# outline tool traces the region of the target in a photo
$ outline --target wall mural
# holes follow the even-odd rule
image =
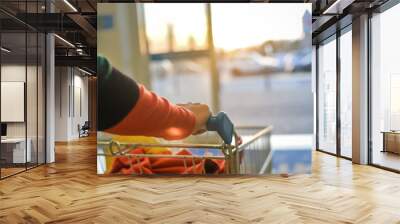
[[[311,91],[311,4],[192,4],[183,3],[169,4],[149,4],[143,3],[115,4],[98,4],[98,55],[97,59],[98,81],[98,105],[97,168],[98,174],[107,175],[121,174],[132,175],[204,175],[248,174],[253,175],[307,173],[311,172],[311,157],[313,122],[313,95]],[[282,12],[287,15],[285,20],[280,20]]]

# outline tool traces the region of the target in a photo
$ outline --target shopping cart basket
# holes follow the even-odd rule
[[[182,160],[182,164],[185,169],[190,168],[194,169],[197,164],[207,159],[225,160],[224,174],[263,174],[268,172],[271,154],[270,141],[270,135],[272,130],[272,126],[263,128],[257,127],[242,127],[234,128],[232,125],[232,130],[226,129],[226,126],[221,129],[229,130],[227,133],[216,130],[222,139],[216,143],[209,144],[199,143],[189,143],[184,141],[180,143],[171,142],[154,144],[131,142],[119,142],[114,140],[106,141],[98,141],[98,147],[102,148],[102,152],[98,153],[98,157],[109,157],[116,158],[121,157],[130,158],[137,161],[139,165],[142,158],[173,158]],[[150,154],[131,154],[130,151],[135,148],[155,148],[178,149],[193,149],[216,150],[220,151],[219,155],[207,155],[207,153],[200,155]],[[139,175],[144,174],[143,167],[139,167],[139,172],[132,174]],[[240,135],[243,135],[243,143],[239,146]],[[248,133],[257,130],[255,134],[248,136]],[[204,168],[201,173],[205,174]],[[189,171],[187,174],[191,174]]]

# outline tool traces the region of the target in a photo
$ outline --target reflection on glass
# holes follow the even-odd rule
[[[400,64],[398,60],[398,53],[400,49],[398,42],[400,38],[400,33],[392,28],[397,27],[400,20],[400,5],[397,5],[384,12],[376,15],[372,19],[372,50],[375,54],[372,54],[372,98],[371,102],[372,114],[372,142],[373,144],[372,163],[393,169],[400,170],[400,115],[399,111],[400,87]]]
[[[320,46],[318,54],[319,58],[318,81],[318,91],[319,121],[318,125],[319,129],[319,137],[318,141],[319,145],[319,149],[332,153],[336,153],[336,40],[335,39],[325,44]]]
[[[38,88],[37,90],[38,69],[37,65],[38,59],[38,51],[37,47],[38,43],[38,36],[36,32],[28,32],[27,35],[27,60],[27,76],[26,85],[27,97],[26,101],[27,107],[26,106],[27,118],[27,143],[29,144],[28,148],[31,151],[29,161],[28,159],[27,168],[32,167],[37,165],[38,148],[37,133],[37,94]]]
[[[352,92],[352,35],[351,30],[347,32],[340,37],[340,75],[340,109],[341,131],[341,155],[351,158],[352,156]]]
[[[45,159],[45,79],[44,75],[45,55],[45,35],[32,28],[21,23],[12,18],[7,18],[7,15],[0,13],[0,15],[6,23],[0,24],[1,39],[0,43],[2,48],[0,65],[1,67],[1,111],[2,135],[0,163],[1,171],[1,178],[5,177],[35,166],[39,163],[44,163]],[[11,10],[20,15],[24,13],[45,13],[45,0],[39,0],[37,1],[1,1],[0,6]]]
[[[45,50],[45,35],[39,32],[38,49],[38,75],[37,80],[38,84],[37,88],[38,92],[38,103],[37,108],[38,106],[38,134],[37,138],[38,140],[37,145],[37,149],[38,153],[37,160],[38,164],[42,164],[45,163],[45,69],[44,71],[46,53]]]
[[[30,141],[26,141],[26,121],[24,115],[25,109],[26,73],[26,33],[2,33],[1,38],[1,46],[10,50],[8,51],[1,51],[2,56],[1,67],[1,122],[6,125],[6,134],[2,137],[1,144],[1,154],[2,178],[16,173],[25,170],[25,163],[30,161],[31,157],[31,153]]]

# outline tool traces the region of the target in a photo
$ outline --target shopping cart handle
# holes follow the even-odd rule
[[[225,112],[219,112],[218,114],[214,116],[210,116],[210,117],[207,122],[207,130],[210,131],[216,131],[220,136],[226,144],[231,144],[234,130],[234,126],[233,124]]]

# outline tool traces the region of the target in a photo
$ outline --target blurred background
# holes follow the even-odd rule
[[[305,4],[205,4],[201,3],[195,4],[163,4],[147,3],[143,4],[98,4],[98,53],[107,56],[114,66],[155,92],[175,103],[198,102],[209,104],[213,112],[226,111],[236,126],[264,126],[273,125],[273,133],[271,140],[273,150],[286,149],[311,150],[313,127],[313,98],[311,72],[311,4]]]

